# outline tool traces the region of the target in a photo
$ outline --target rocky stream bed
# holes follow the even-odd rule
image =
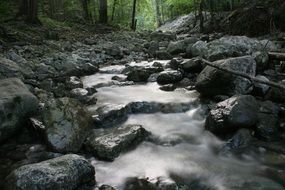
[[[89,37],[81,41],[63,40],[46,40],[41,44],[14,45],[3,51],[0,58],[0,187],[6,189],[36,190],[40,189],[59,190],[67,189],[132,190],[278,190],[285,189],[285,134],[285,92],[280,89],[252,82],[247,79],[229,74],[205,65],[200,58],[213,61],[225,68],[256,76],[265,81],[271,80],[284,85],[284,62],[270,61],[267,52],[284,48],[284,43],[279,41],[249,38],[244,36],[225,36],[221,34],[199,35],[178,35],[174,33],[157,31],[150,33],[114,33],[93,37]]]

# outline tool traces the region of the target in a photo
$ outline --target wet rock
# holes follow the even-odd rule
[[[30,190],[43,189],[51,189],[55,190],[70,189],[79,189],[83,185],[89,184],[94,186],[95,180],[95,173],[94,168],[87,160],[80,156],[73,154],[67,155],[49,160],[35,164],[27,165],[21,167],[15,170],[9,174],[5,181],[5,189],[9,190],[16,189]]]
[[[266,97],[265,96],[268,92],[270,89],[270,87],[269,86],[265,84],[257,83],[255,81],[254,86],[252,93],[254,95],[262,97]],[[255,77],[265,82],[269,82],[269,79],[264,76],[260,75],[258,75]]]
[[[151,54],[155,54],[155,52],[159,50],[159,46],[158,42],[154,41],[151,41],[149,44],[148,50]]]
[[[15,77],[23,79],[24,78],[21,72],[21,68],[14,62],[10,60],[4,58],[0,58],[0,79],[10,78],[11,77]]]
[[[236,133],[231,139],[226,142],[226,143],[222,148],[222,152],[225,153],[229,151],[231,151],[245,147],[249,145],[252,140],[252,138],[251,131],[247,129],[241,129],[236,132]]]
[[[16,133],[20,128],[24,126],[28,119],[31,115],[37,112],[38,106],[38,101],[36,97],[31,93],[20,79],[12,78],[0,80],[0,142],[4,141]]]
[[[126,120],[127,118],[127,107],[124,105],[108,105],[100,107],[99,107],[93,114],[91,110],[93,120],[95,124],[96,127],[111,127],[116,124],[120,123]]]
[[[279,108],[277,105],[270,101],[268,101],[260,103],[260,106],[258,114],[258,122],[256,126],[255,133],[256,136],[260,139],[266,141],[270,141],[277,140],[279,137],[279,126],[278,117],[280,109]]]
[[[83,88],[83,85],[81,81],[78,77],[74,76],[70,77],[69,79],[66,83],[66,84],[69,89],[82,88]]]
[[[108,185],[101,185],[99,188],[99,190],[116,190],[116,189]]]
[[[253,127],[257,123],[258,115],[257,116],[258,110],[258,105],[254,97],[249,95],[243,95],[239,96],[235,96],[217,104],[210,112],[208,116],[207,116],[205,128],[218,136],[222,136],[235,131],[241,128],[246,128]]]
[[[186,52],[186,50],[187,44],[183,41],[173,41],[175,42],[170,42],[167,48],[167,52],[168,52],[173,55],[177,55],[177,54]]]
[[[59,98],[61,99],[52,100],[48,102],[45,106],[43,113],[43,123],[46,127],[44,134],[46,140],[49,146],[54,150],[58,152],[75,152],[79,151],[88,133],[91,126],[91,117],[88,113],[76,100],[67,98]]]
[[[160,178],[156,179],[142,178],[138,178],[134,177],[132,178],[128,178],[125,183],[124,188],[124,190],[134,190],[132,189],[141,190],[174,190],[178,189],[178,187],[175,182],[169,179]]]
[[[135,82],[147,82],[147,81],[151,74],[157,73],[162,71],[163,69],[160,67],[146,67],[144,68],[136,68],[130,71],[127,76],[127,80]]]
[[[122,152],[144,140],[148,133],[147,132],[142,126],[138,125],[128,125],[123,127],[106,129],[102,132],[97,131],[99,130],[94,130],[92,134],[88,137],[85,144],[88,151],[102,159],[109,160],[114,160]]]
[[[230,74],[219,70],[209,66],[207,66],[199,75],[197,78],[196,85],[197,90],[203,95],[209,96],[222,95],[246,94],[252,90],[251,87],[252,83],[247,79]],[[233,58],[217,61],[214,63],[224,68],[245,73],[252,76],[255,76],[256,68],[256,64],[253,58],[249,56],[245,56],[243,57]]]
[[[159,88],[160,90],[167,91],[174,91],[176,88],[176,86],[172,84],[166,84],[168,85],[164,85]]]
[[[186,72],[194,73],[198,73],[202,71],[203,70],[202,61],[198,58],[194,58],[192,59],[183,61],[183,62],[178,66]]]
[[[89,98],[88,95],[88,91],[85,89],[81,88],[77,88],[70,91],[70,97],[78,100],[83,103],[88,102]]]
[[[160,84],[164,85],[165,84],[176,83],[182,80],[183,78],[183,76],[181,72],[180,71],[168,70],[169,71],[164,71],[159,74],[157,78],[157,83]]]

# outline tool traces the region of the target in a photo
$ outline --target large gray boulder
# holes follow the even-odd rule
[[[93,154],[93,155],[97,156],[102,159],[109,160],[113,160],[117,157],[118,157],[121,152],[126,150],[132,146],[133,146],[144,140],[148,133],[142,126],[138,125],[129,125],[117,128],[113,128],[100,132],[97,130],[93,131],[93,133],[87,138],[86,145],[87,150]]]
[[[277,47],[270,41],[262,41],[246,37],[247,36],[226,36],[221,38],[208,43],[207,43],[200,41],[193,45],[190,49],[191,54],[194,56],[201,56],[211,61],[214,61],[231,57],[235,57],[254,54],[254,52],[274,49]]]
[[[19,168],[10,173],[7,177],[5,183],[5,189],[10,190],[14,190],[18,189],[25,190],[70,190],[81,189],[85,185],[94,185],[95,181],[95,172],[94,168],[87,160],[80,156],[73,154],[66,155],[56,158],[35,164],[26,165]]]
[[[61,152],[78,152],[80,149],[87,135],[92,124],[92,119],[86,110],[76,100],[68,98],[62,98],[58,99],[47,102],[43,112],[43,123],[46,127],[44,132],[45,138],[47,142],[51,147],[54,151]]]
[[[208,116],[207,116],[205,128],[215,134],[219,136],[224,136],[237,130],[241,128],[248,128],[252,127],[257,123],[258,117],[258,104],[254,97],[249,95],[242,95],[240,96],[235,96],[217,104],[210,112]]]
[[[203,95],[209,96],[222,95],[229,95],[231,96],[237,94],[245,94],[249,93],[252,89],[250,88],[252,85],[251,81],[242,77],[237,76],[217,69],[207,65],[197,78],[196,85],[197,90]],[[214,62],[215,64],[220,66],[223,68],[244,73],[251,76],[255,76],[256,70],[256,63],[254,59],[250,56],[245,56],[243,57],[231,58],[218,61]]]
[[[142,67],[136,68],[131,68],[127,75],[127,80],[135,82],[147,82],[147,81],[150,76],[151,75],[155,73],[161,72],[164,69],[161,67],[156,67],[150,66],[152,67],[148,67],[140,68]]]
[[[2,58],[0,56],[0,79],[3,79],[13,77],[19,78],[23,79],[23,77],[20,66],[16,63],[8,59]]]
[[[37,112],[38,106],[38,101],[36,97],[32,94],[21,80],[16,78],[10,78],[6,79],[0,80],[0,142],[4,141],[16,133],[19,128],[23,127],[23,124],[30,118],[28,117]]]

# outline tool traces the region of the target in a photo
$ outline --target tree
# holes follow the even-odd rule
[[[131,29],[135,31],[136,29],[136,18],[135,20],[136,12],[136,0],[133,0],[133,3],[132,16]]]
[[[156,15],[157,25],[158,27],[162,25],[162,16],[161,5],[161,1],[159,0],[154,0],[155,8]]]
[[[85,20],[90,20],[89,5],[89,0],[80,0],[82,7]]]
[[[40,20],[38,18],[38,0],[21,0],[19,5],[19,9],[16,17],[24,17],[25,21],[32,24],[40,24]]]
[[[99,0],[99,22],[102,23],[107,23],[108,21],[108,17],[107,4],[107,0]]]

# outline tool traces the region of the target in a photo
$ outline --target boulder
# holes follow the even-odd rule
[[[164,60],[168,60],[172,58],[172,55],[166,51],[164,50],[158,50],[160,51],[156,51],[155,55],[157,59]]]
[[[186,72],[193,73],[198,73],[202,71],[203,69],[202,63],[201,59],[197,58],[191,58],[193,59],[185,60],[179,65],[180,68]]]
[[[128,109],[127,108],[125,105],[108,105],[100,107],[94,112],[93,112],[90,110],[92,113],[92,117],[96,127],[111,127],[116,124],[120,123],[126,120],[127,118]]]
[[[157,83],[159,84],[163,84],[161,85],[167,84],[176,83],[182,80],[183,78],[183,76],[181,72],[180,71],[172,70],[167,70],[169,71],[164,71],[159,74],[157,78]]]
[[[70,89],[79,88],[83,88],[83,84],[81,80],[77,77],[76,76],[72,76],[69,78],[70,79],[66,81],[67,87]]]
[[[148,133],[147,132],[142,126],[138,125],[128,125],[123,127],[106,129],[105,131],[101,132],[97,131],[99,130],[94,130],[92,134],[87,138],[86,143],[86,148],[89,152],[98,157],[102,159],[109,160],[113,160],[117,157],[118,157],[121,152],[125,151],[132,146],[133,146],[144,140]]]
[[[268,69],[269,60],[269,56],[267,52],[261,51],[256,51],[258,52],[254,52],[252,55],[252,56],[255,60],[257,64],[257,70],[259,71],[263,71],[267,69]]]
[[[234,75],[225,72],[209,66],[206,66],[201,73],[197,77],[196,85],[197,91],[204,95],[208,96],[223,95],[229,95],[231,96],[237,94],[245,94],[249,93],[252,89],[250,88],[252,84],[248,79]],[[213,63],[227,69],[231,69],[229,70],[238,71],[255,77],[256,69],[256,63],[252,57],[248,56],[232,58],[217,61]]]
[[[10,190],[18,189],[27,190],[36,190],[43,189],[52,190],[75,189],[81,189],[84,185],[91,186],[95,184],[95,172],[94,168],[87,160],[80,156],[73,154],[69,154],[64,156],[63,156],[35,164],[26,165],[19,168],[10,173],[7,177],[5,181],[5,189]]]
[[[187,47],[186,52],[187,54],[193,57],[200,56],[202,56],[206,54],[208,49],[207,48],[207,43],[203,41],[197,41],[196,43],[192,44],[191,44]]]
[[[13,78],[6,79],[0,80],[0,143],[6,140],[17,132],[20,128],[24,126],[26,122],[32,114],[36,113],[38,109],[38,101],[36,97],[30,92],[23,82],[19,79]]]
[[[255,133],[256,137],[262,140],[267,141],[273,141],[278,139],[279,137],[279,130],[280,132],[278,118],[280,110],[280,109],[277,105],[270,101],[264,101],[266,102],[261,102],[258,114],[258,122],[256,126]]]
[[[161,41],[168,41],[175,40],[176,38],[176,37],[175,33],[169,32],[155,31],[151,33],[150,36],[151,40],[158,41],[158,42]]]
[[[269,86],[265,84],[257,83],[255,81],[253,89],[252,94],[258,96],[263,97],[269,92],[270,88]],[[265,82],[269,82],[270,80],[264,76],[260,75],[258,75],[255,77]]]
[[[73,99],[67,98],[60,98],[47,102],[43,111],[43,123],[46,128],[44,132],[44,135],[47,142],[54,151],[61,152],[78,152],[88,134],[92,121],[91,117],[86,110],[82,107],[80,103]]]
[[[258,120],[258,104],[253,96],[247,95],[242,95],[240,96],[235,96],[228,99],[224,101],[219,103],[212,109],[207,117],[205,127],[206,129],[219,136],[224,136],[237,130],[243,128],[249,128],[255,126]]]
[[[3,79],[13,77],[19,78],[23,79],[24,78],[22,74],[20,66],[16,63],[8,59],[2,58],[0,58],[0,79]]]
[[[274,87],[270,89],[268,97],[270,99],[277,102],[281,102],[281,103],[285,101],[285,90],[283,89],[281,89]],[[281,85],[285,86],[285,80],[282,81],[278,83],[282,84]]]
[[[161,72],[164,69],[160,67],[145,67],[143,68],[135,68],[130,71],[127,76],[127,80],[135,82],[147,82],[147,81],[150,76],[151,75],[155,73]]]

